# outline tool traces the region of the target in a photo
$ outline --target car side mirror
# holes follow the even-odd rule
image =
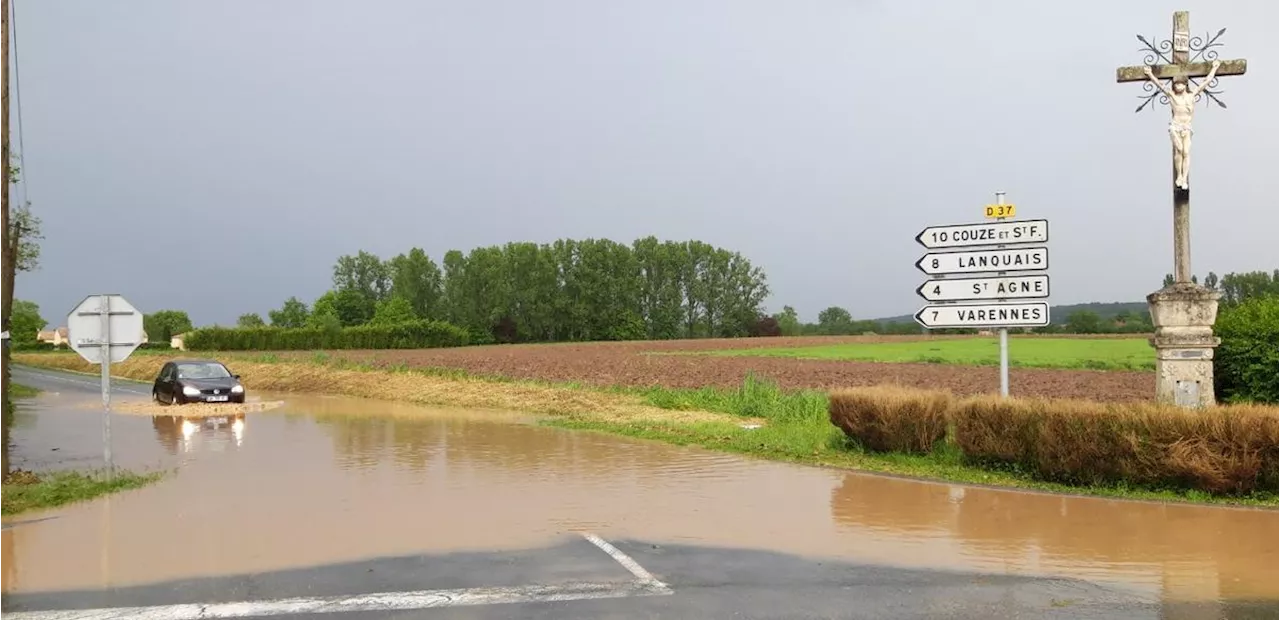
[[[240,380],[241,378],[242,377],[238,374],[233,374],[232,377],[237,380]]]

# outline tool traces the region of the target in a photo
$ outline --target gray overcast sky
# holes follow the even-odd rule
[[[1277,1],[1082,2],[822,0],[333,1],[16,0],[27,174],[33,207],[44,220],[42,269],[20,277],[16,296],[38,302],[45,317],[56,324],[86,293],[120,292],[142,309],[186,308],[196,323],[232,323],[241,312],[265,312],[293,294],[309,302],[328,287],[335,257],[365,248],[386,258],[418,245],[438,260],[447,249],[568,237],[696,239],[740,251],[766,270],[773,292],[770,309],[792,304],[806,320],[828,305],[843,305],[860,318],[915,312],[919,248],[912,239],[922,226],[981,220],[981,207],[1003,188],[1022,216],[1050,218],[1053,303],[1139,300],[1172,271],[1168,107],[1134,115],[1141,86],[1114,83],[1115,67],[1142,62],[1135,34],[1168,39],[1173,9],[1190,10],[1193,33],[1228,27],[1222,58],[1248,58],[1248,75],[1222,79],[1228,110],[1198,105],[1192,163],[1194,268],[1197,273],[1276,268],[1278,251]]]

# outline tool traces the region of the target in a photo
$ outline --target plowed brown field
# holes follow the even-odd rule
[[[847,342],[901,341],[917,337],[832,337],[773,338],[481,346],[452,349],[329,352],[333,357],[385,367],[403,364],[412,368],[449,368],[513,378],[577,382],[601,386],[736,387],[750,371],[770,379],[787,388],[837,388],[886,384],[947,389],[959,394],[991,393],[999,390],[999,368],[954,365],[879,363],[737,356],[655,355],[649,353],[737,348],[809,346]],[[1036,369],[1010,369],[1010,390],[1013,395],[1079,398],[1110,401],[1148,399],[1154,395],[1155,375],[1149,372]],[[283,358],[312,356],[312,353],[280,353]]]

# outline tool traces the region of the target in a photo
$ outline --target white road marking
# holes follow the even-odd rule
[[[403,611],[447,607],[602,599],[669,594],[669,589],[658,590],[644,584],[582,583],[566,585],[509,587],[379,593],[353,596],[313,597],[241,602],[72,610],[5,612],[3,617],[8,620],[199,620],[211,618],[247,618],[294,614],[312,614],[369,611]]]
[[[667,585],[657,579],[629,556],[595,534],[589,533],[583,533],[584,538],[608,554],[637,578],[640,584],[659,589],[668,589]]]
[[[671,588],[656,578],[626,554],[593,533],[582,533],[585,539],[605,552],[637,578],[634,582],[622,583],[581,583],[551,586],[542,585],[444,590],[429,590],[326,597],[305,597],[271,600],[200,604],[187,604],[89,609],[4,612],[4,620],[201,620],[213,618],[247,618],[297,614],[314,614],[371,611],[406,611],[432,608],[619,598],[673,594]]]

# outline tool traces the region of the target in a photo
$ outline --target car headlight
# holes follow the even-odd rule
[[[237,384],[231,388],[231,392],[236,394],[243,393],[244,389],[243,385]]]
[[[190,386],[184,386],[182,391],[184,395],[191,396],[196,396],[200,394],[200,389]]]

